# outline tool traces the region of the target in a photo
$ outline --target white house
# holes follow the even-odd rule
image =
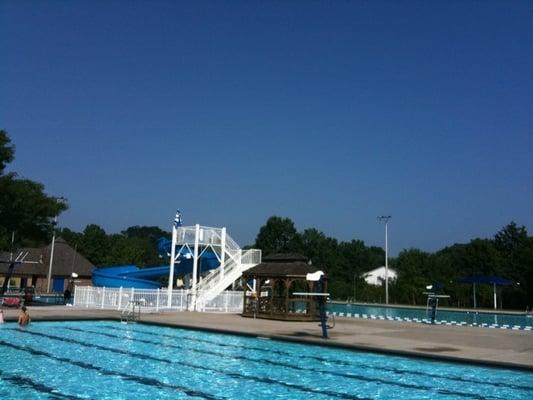
[[[385,267],[381,266],[365,273],[362,276],[368,284],[378,286],[382,286],[385,279]],[[388,277],[389,283],[397,278],[397,272],[389,267],[388,270]]]

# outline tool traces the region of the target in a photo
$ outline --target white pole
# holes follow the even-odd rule
[[[497,300],[496,285],[497,284],[493,283],[493,287],[494,301],[494,308],[496,311],[497,307]]]
[[[54,229],[52,242],[51,247],[51,252],[49,264],[49,268],[47,278],[47,293],[50,293],[51,281],[52,269],[54,253],[55,241],[55,227],[57,223],[57,216],[55,216],[54,221]]]
[[[167,307],[171,309],[172,296],[174,277],[174,269],[176,254],[175,256],[175,251],[177,239],[177,229],[175,225],[173,225],[172,230],[171,254],[170,259],[170,264],[169,277],[167,295]]]
[[[385,292],[386,290],[385,297],[386,303],[388,306],[389,302],[388,281],[388,218],[385,223]]]
[[[384,221],[385,223],[385,298],[386,304],[389,304],[388,287],[388,222],[391,217],[390,215],[386,216],[378,216],[378,220],[380,221]]]
[[[221,275],[220,280],[224,280],[225,266],[225,262],[226,242],[226,228],[224,227],[222,228],[221,237],[221,262],[220,260]]]
[[[119,295],[118,306],[118,310],[121,310],[122,304],[122,294],[123,288],[122,285],[119,289]]]
[[[13,231],[12,230],[11,246],[10,261],[13,261],[13,248],[14,244],[15,232]]]
[[[194,245],[193,264],[192,279],[193,277],[192,286],[192,309],[195,310],[196,308],[196,286],[197,282],[198,264],[199,239],[200,231],[200,225],[196,223],[195,228],[195,241]]]
[[[102,294],[101,309],[105,308],[104,307],[105,297],[105,287],[102,287]]]

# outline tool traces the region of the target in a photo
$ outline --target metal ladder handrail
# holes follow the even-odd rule
[[[122,311],[121,316],[121,322],[125,322],[126,323],[131,322],[135,322],[139,320],[140,320],[141,310],[141,301],[135,300],[130,300],[127,305]],[[137,314],[136,311],[136,306],[137,308]],[[131,304],[131,309],[130,307]]]

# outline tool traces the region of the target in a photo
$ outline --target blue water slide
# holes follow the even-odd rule
[[[131,288],[146,289],[156,289],[162,287],[159,282],[135,277],[142,269],[134,265],[129,265],[127,266],[120,266],[104,267],[95,269],[92,274],[92,282],[94,286]],[[167,276],[169,271],[169,266],[162,267],[148,268],[146,269],[156,269],[161,277],[164,275],[165,268]],[[150,277],[154,277],[153,275],[149,275]]]
[[[113,266],[97,268],[93,271],[92,280],[94,286],[115,287],[146,289],[156,289],[161,287],[161,283],[157,281],[157,278],[169,275],[170,268],[168,265],[144,268],[140,268],[134,265],[124,265],[122,266]],[[193,259],[192,255],[188,249],[182,249],[177,255],[177,261],[175,265],[175,275],[186,275],[192,273],[193,267]],[[201,272],[217,268],[220,264],[214,252],[210,251],[205,251],[200,258],[198,267]],[[166,239],[161,239],[158,243],[158,250],[161,255],[167,255],[170,251],[171,242]]]

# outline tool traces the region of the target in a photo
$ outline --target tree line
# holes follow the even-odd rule
[[[444,287],[444,292],[450,295],[449,305],[463,307],[472,306],[472,286],[458,282],[460,278],[473,275],[496,275],[514,280],[512,285],[499,288],[501,303],[505,308],[524,309],[533,305],[533,237],[529,236],[525,227],[511,222],[489,239],[474,239],[465,244],[456,244],[432,253],[416,249],[404,249],[398,256],[390,259],[389,265],[397,271],[399,278],[389,283],[389,299],[391,303],[421,305],[426,303],[425,286],[434,282],[440,282]],[[264,255],[275,253],[301,253],[310,259],[313,264],[325,269],[329,280],[329,289],[334,299],[370,302],[384,302],[384,288],[366,284],[362,275],[372,269],[384,265],[384,251],[381,247],[367,246],[362,240],[339,241],[314,228],[308,228],[299,233],[289,218],[271,216],[259,230],[253,247],[261,249]],[[43,184],[19,177],[15,172],[6,173],[5,168],[14,158],[15,150],[6,131],[0,129],[0,250],[8,250],[12,247],[30,247],[41,246],[50,242],[55,226],[54,218],[69,207],[66,202],[58,202],[56,197],[45,194]],[[157,253],[156,242],[160,237],[170,238],[170,233],[155,226],[132,226],[119,233],[108,234],[99,225],[90,224],[80,233],[64,227],[56,232],[81,254],[97,266],[106,265],[134,264],[140,266],[160,265],[166,263]],[[492,288],[487,285],[480,285],[477,290],[478,295],[477,302],[480,307],[491,307]],[[11,243],[15,231],[15,242]]]
[[[472,285],[461,283],[460,279],[468,276],[483,275],[491,275],[507,278],[513,281],[513,285],[498,287],[498,307],[523,310],[533,305],[533,237],[529,236],[525,227],[511,222],[489,239],[474,239],[465,244],[456,244],[432,253],[416,249],[405,249],[395,257],[389,259],[389,266],[397,271],[398,279],[389,282],[389,302],[398,304],[425,305],[428,298],[424,294],[426,286],[437,282],[443,285],[444,293],[450,295],[450,300],[443,300],[443,305],[462,307],[471,307],[473,303]],[[340,242],[313,228],[298,232],[290,219],[273,216],[260,228],[254,247],[263,249],[263,254],[292,252],[301,253],[309,258],[314,264],[326,270],[329,281],[329,289],[334,299],[368,302],[385,302],[384,288],[366,284],[363,277],[365,273],[384,264],[385,260],[384,250],[380,247],[366,246],[364,242],[359,240]],[[493,288],[489,285],[476,285],[478,307],[492,308]]]

